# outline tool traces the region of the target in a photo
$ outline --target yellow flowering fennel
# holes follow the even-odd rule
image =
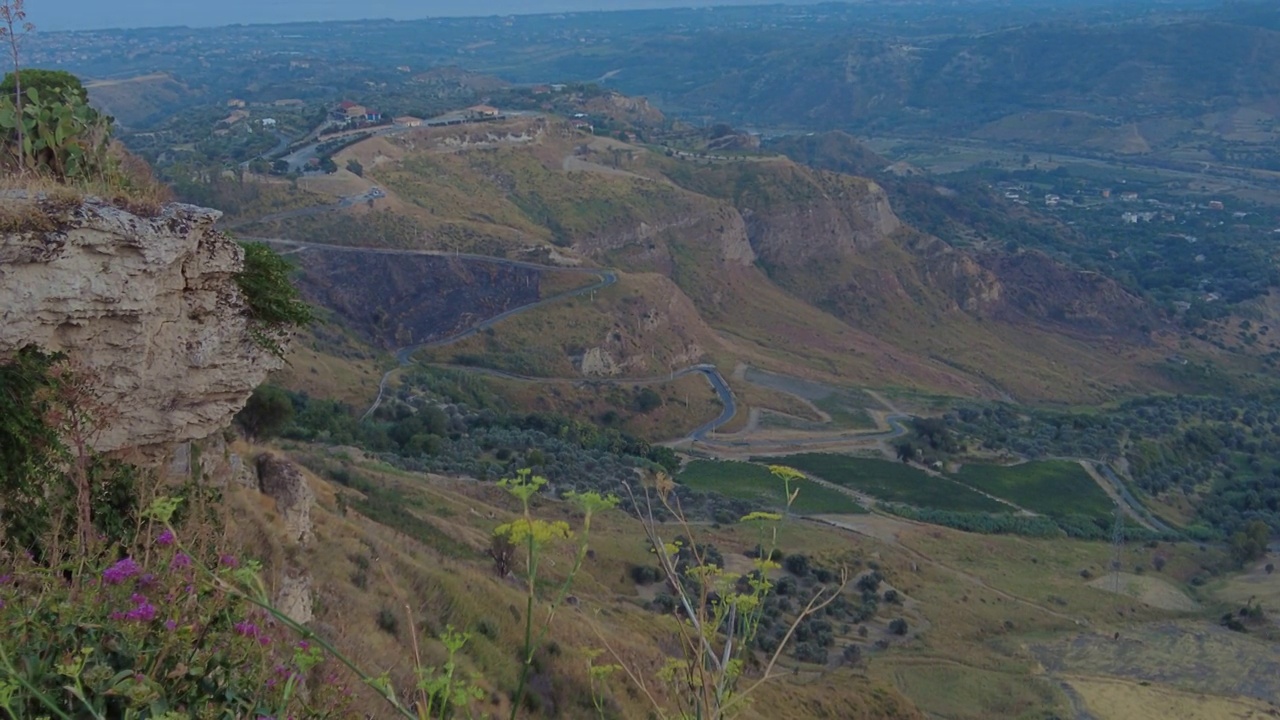
[[[570,541],[576,536],[565,521],[552,522],[534,518],[530,510],[530,500],[549,482],[543,477],[534,475],[528,468],[517,472],[516,477],[502,480],[499,484],[522,503],[522,513],[520,517],[495,529],[494,535],[506,539],[512,546],[524,548],[526,597],[525,632],[521,672],[510,715],[511,720],[515,720],[525,697],[528,678],[534,661],[535,650],[544,640],[557,611],[567,596],[587,554],[587,543],[594,514],[617,506],[618,498],[595,493],[566,493],[565,497],[583,514],[582,526],[576,535],[577,544],[573,565],[552,600],[546,605],[547,613],[535,636],[534,610],[537,599],[537,582],[540,554],[547,546],[559,541]]]
[[[832,602],[840,593],[818,593],[798,615],[756,679],[744,689],[739,687],[763,614],[765,599],[774,586],[768,574],[781,566],[770,558],[777,548],[778,525],[785,517],[779,513],[756,511],[741,518],[743,524],[758,526],[760,550],[752,571],[745,576],[728,572],[708,560],[698,542],[667,542],[660,537],[663,527],[654,519],[652,498],[646,489],[648,515],[641,517],[651,546],[678,603],[677,624],[683,656],[669,659],[657,674],[658,679],[667,684],[679,706],[676,717],[682,720],[720,720],[740,714],[752,692],[772,677],[771,671],[800,623]],[[662,506],[675,518],[678,528],[687,537],[693,537],[693,531],[682,511],[670,477],[660,473],[653,484]],[[599,637],[628,678],[649,698],[659,716],[670,717],[647,686],[644,673],[627,665],[601,633]],[[770,466],[770,471],[784,486],[787,512],[798,497],[798,484],[806,478],[802,473],[786,466]]]

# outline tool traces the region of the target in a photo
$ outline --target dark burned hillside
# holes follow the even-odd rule
[[[539,299],[541,273],[536,270],[489,262],[429,255],[395,254],[372,251],[343,251],[309,248],[292,255],[300,270],[297,283],[309,301],[334,311],[346,325],[371,342],[389,349],[443,338],[510,309],[528,304]]]

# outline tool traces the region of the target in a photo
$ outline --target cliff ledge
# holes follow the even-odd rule
[[[201,439],[225,427],[255,387],[283,362],[251,341],[245,300],[234,279],[243,266],[244,252],[237,243],[212,228],[219,212],[181,204],[168,205],[154,218],[141,217],[91,197],[74,204],[16,192],[0,196],[0,292],[0,359],[28,345],[66,353],[75,364],[95,372],[102,399],[116,410],[108,426],[93,442],[100,452]]]

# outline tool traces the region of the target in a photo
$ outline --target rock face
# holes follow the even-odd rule
[[[257,457],[259,489],[262,493],[274,499],[285,526],[289,540],[305,544],[314,538],[310,512],[315,502],[314,493],[302,473],[294,463],[268,452]]]
[[[0,212],[42,220],[27,230],[0,233],[0,359],[28,345],[66,353],[74,363],[94,373],[104,401],[118,412],[93,443],[101,451],[176,443],[203,438],[226,426],[251,392],[281,361],[250,341],[245,301],[233,278],[244,264],[241,246],[212,229],[219,212],[183,205],[170,205],[156,218],[144,218],[90,198],[73,206],[18,196],[0,197]]]
[[[313,607],[312,582],[311,576],[305,572],[295,570],[285,573],[281,581],[277,594],[276,606],[290,619],[300,624],[307,624],[314,619]]]
[[[857,255],[884,241],[902,226],[891,208],[886,194],[880,186],[869,180],[823,172],[802,173],[793,170],[792,192],[798,197],[765,208],[763,201],[742,205],[751,245],[766,264],[778,267],[806,268],[816,263],[824,264],[834,257]]]

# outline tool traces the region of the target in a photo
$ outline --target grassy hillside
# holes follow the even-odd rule
[[[803,553],[819,566],[847,566],[858,576],[875,567],[881,592],[896,592],[864,626],[835,627],[838,649],[847,643],[861,647],[854,666],[822,666],[786,659],[781,677],[762,686],[746,717],[917,718],[920,712],[943,712],[952,717],[1016,718],[1068,713],[1073,704],[1061,685],[1085,694],[1092,711],[1111,718],[1143,692],[1159,703],[1185,697],[1196,705],[1247,704],[1256,693],[1236,683],[1178,670],[1151,684],[1167,649],[1151,641],[1130,649],[1126,665],[1099,672],[1075,658],[1097,638],[1115,631],[1156,639],[1174,617],[1186,631],[1207,632],[1211,611],[1174,612],[1128,599],[1121,605],[1086,576],[1105,573],[1113,553],[1107,544],[978,536],[870,515],[846,515],[838,527],[786,520],[779,529],[783,553]],[[271,503],[240,489],[231,494],[239,536],[268,556],[271,573],[289,566],[306,568],[324,600],[317,604],[317,627],[332,627],[357,657],[403,681],[408,651],[407,623],[389,630],[382,611],[401,614],[408,598],[415,623],[427,635],[449,624],[474,632],[461,661],[491,692],[488,710],[501,714],[517,668],[510,652],[521,626],[507,608],[520,602],[519,588],[494,576],[485,551],[489,532],[516,509],[510,497],[490,484],[403,472],[360,454],[296,446],[292,457],[305,465],[318,501],[313,513],[317,540],[303,549],[280,541]],[[573,590],[578,604],[555,621],[550,640],[557,649],[540,657],[537,712],[570,717],[587,712],[578,699],[591,697],[582,654],[601,647],[601,632],[631,662],[647,667],[662,660],[670,620],[647,607],[654,588],[634,583],[630,568],[650,563],[638,523],[620,510],[600,517],[592,531],[592,554]],[[1192,546],[1162,545],[1155,550],[1132,546],[1121,555],[1124,568],[1148,564],[1153,553],[1165,559],[1150,581],[1171,597],[1199,593],[1186,582],[1221,560]],[[698,541],[713,543],[733,568],[758,539],[753,530],[729,525],[696,527]],[[743,482],[763,499],[767,482],[736,465],[692,464],[684,478],[726,487]],[[611,718],[644,718],[648,703],[615,675],[604,686]],[[1231,632],[1220,638],[1245,657],[1259,659],[1266,648]],[[573,513],[556,501],[538,501],[537,516],[577,523]],[[1039,659],[1062,643],[1078,648],[1044,668]],[[886,631],[889,619],[906,618],[905,637]],[[1100,682],[1120,686],[1110,693],[1091,693]],[[1265,682],[1257,671],[1242,670],[1250,682]],[[423,652],[436,658],[440,646],[428,642]],[[801,483],[800,492],[822,494],[810,483]]]
[[[904,387],[960,395],[1101,399],[1150,387],[1171,387],[1166,375],[1151,369],[1162,357],[1157,348],[1144,348],[1136,325],[1149,320],[1133,297],[1046,259],[1001,260],[958,250],[902,226],[881,187],[870,180],[809,168],[767,153],[715,160],[681,156],[583,133],[554,118],[524,117],[476,128],[430,128],[367,140],[342,152],[360,161],[389,196],[368,209],[279,220],[256,230],[351,244],[392,245],[599,264],[624,271],[620,285],[597,295],[607,305],[588,309],[581,299],[546,307],[500,324],[496,332],[435,353],[436,360],[474,362],[525,374],[575,376],[585,351],[600,347],[626,373],[711,359],[727,369],[738,362],[850,384]],[[818,136],[800,152],[819,152],[832,143],[855,166],[876,161],[838,136]]]
[[[482,704],[487,712],[503,715],[519,668],[512,649],[523,626],[508,607],[522,607],[520,587],[493,575],[492,562],[484,555],[492,529],[512,517],[518,505],[494,485],[407,474],[358,455],[331,455],[318,448],[297,448],[293,457],[311,470],[306,477],[318,495],[313,517],[317,541],[304,549],[279,540],[270,504],[263,505],[256,493],[234,492],[232,499],[238,532],[269,559],[268,572],[283,572],[286,566],[304,568],[323,594],[315,624],[340,632],[345,649],[374,671],[389,670],[398,687],[407,685],[405,660],[411,653],[406,604],[419,631],[429,637],[449,625],[473,632],[461,662],[491,694]],[[574,586],[575,607],[567,608],[555,622],[545,648],[539,652],[539,667],[532,705],[533,717],[584,717],[591,713],[591,691],[585,655],[609,644],[638,669],[652,667],[664,658],[663,643],[675,633],[671,618],[644,606],[653,593],[631,579],[631,567],[650,565],[638,524],[623,512],[612,512],[598,518],[592,529],[592,554]],[[899,693],[853,669],[832,669],[786,660],[788,671],[764,687],[746,717],[778,717],[776,708],[799,702],[814,707],[818,717],[920,718]],[[639,718],[652,711],[648,701],[617,674],[595,690],[604,694],[608,717]],[[700,532],[700,541],[714,543],[727,556],[740,554],[756,537],[744,527]],[[560,502],[538,500],[537,516],[579,524],[572,511]],[[792,548],[808,547],[801,528],[782,531]],[[550,548],[552,562],[565,568],[569,547]],[[438,657],[440,645],[429,641],[424,649],[428,658]],[[548,580],[562,576],[563,570],[550,569]],[[393,625],[387,612],[401,620]]]

